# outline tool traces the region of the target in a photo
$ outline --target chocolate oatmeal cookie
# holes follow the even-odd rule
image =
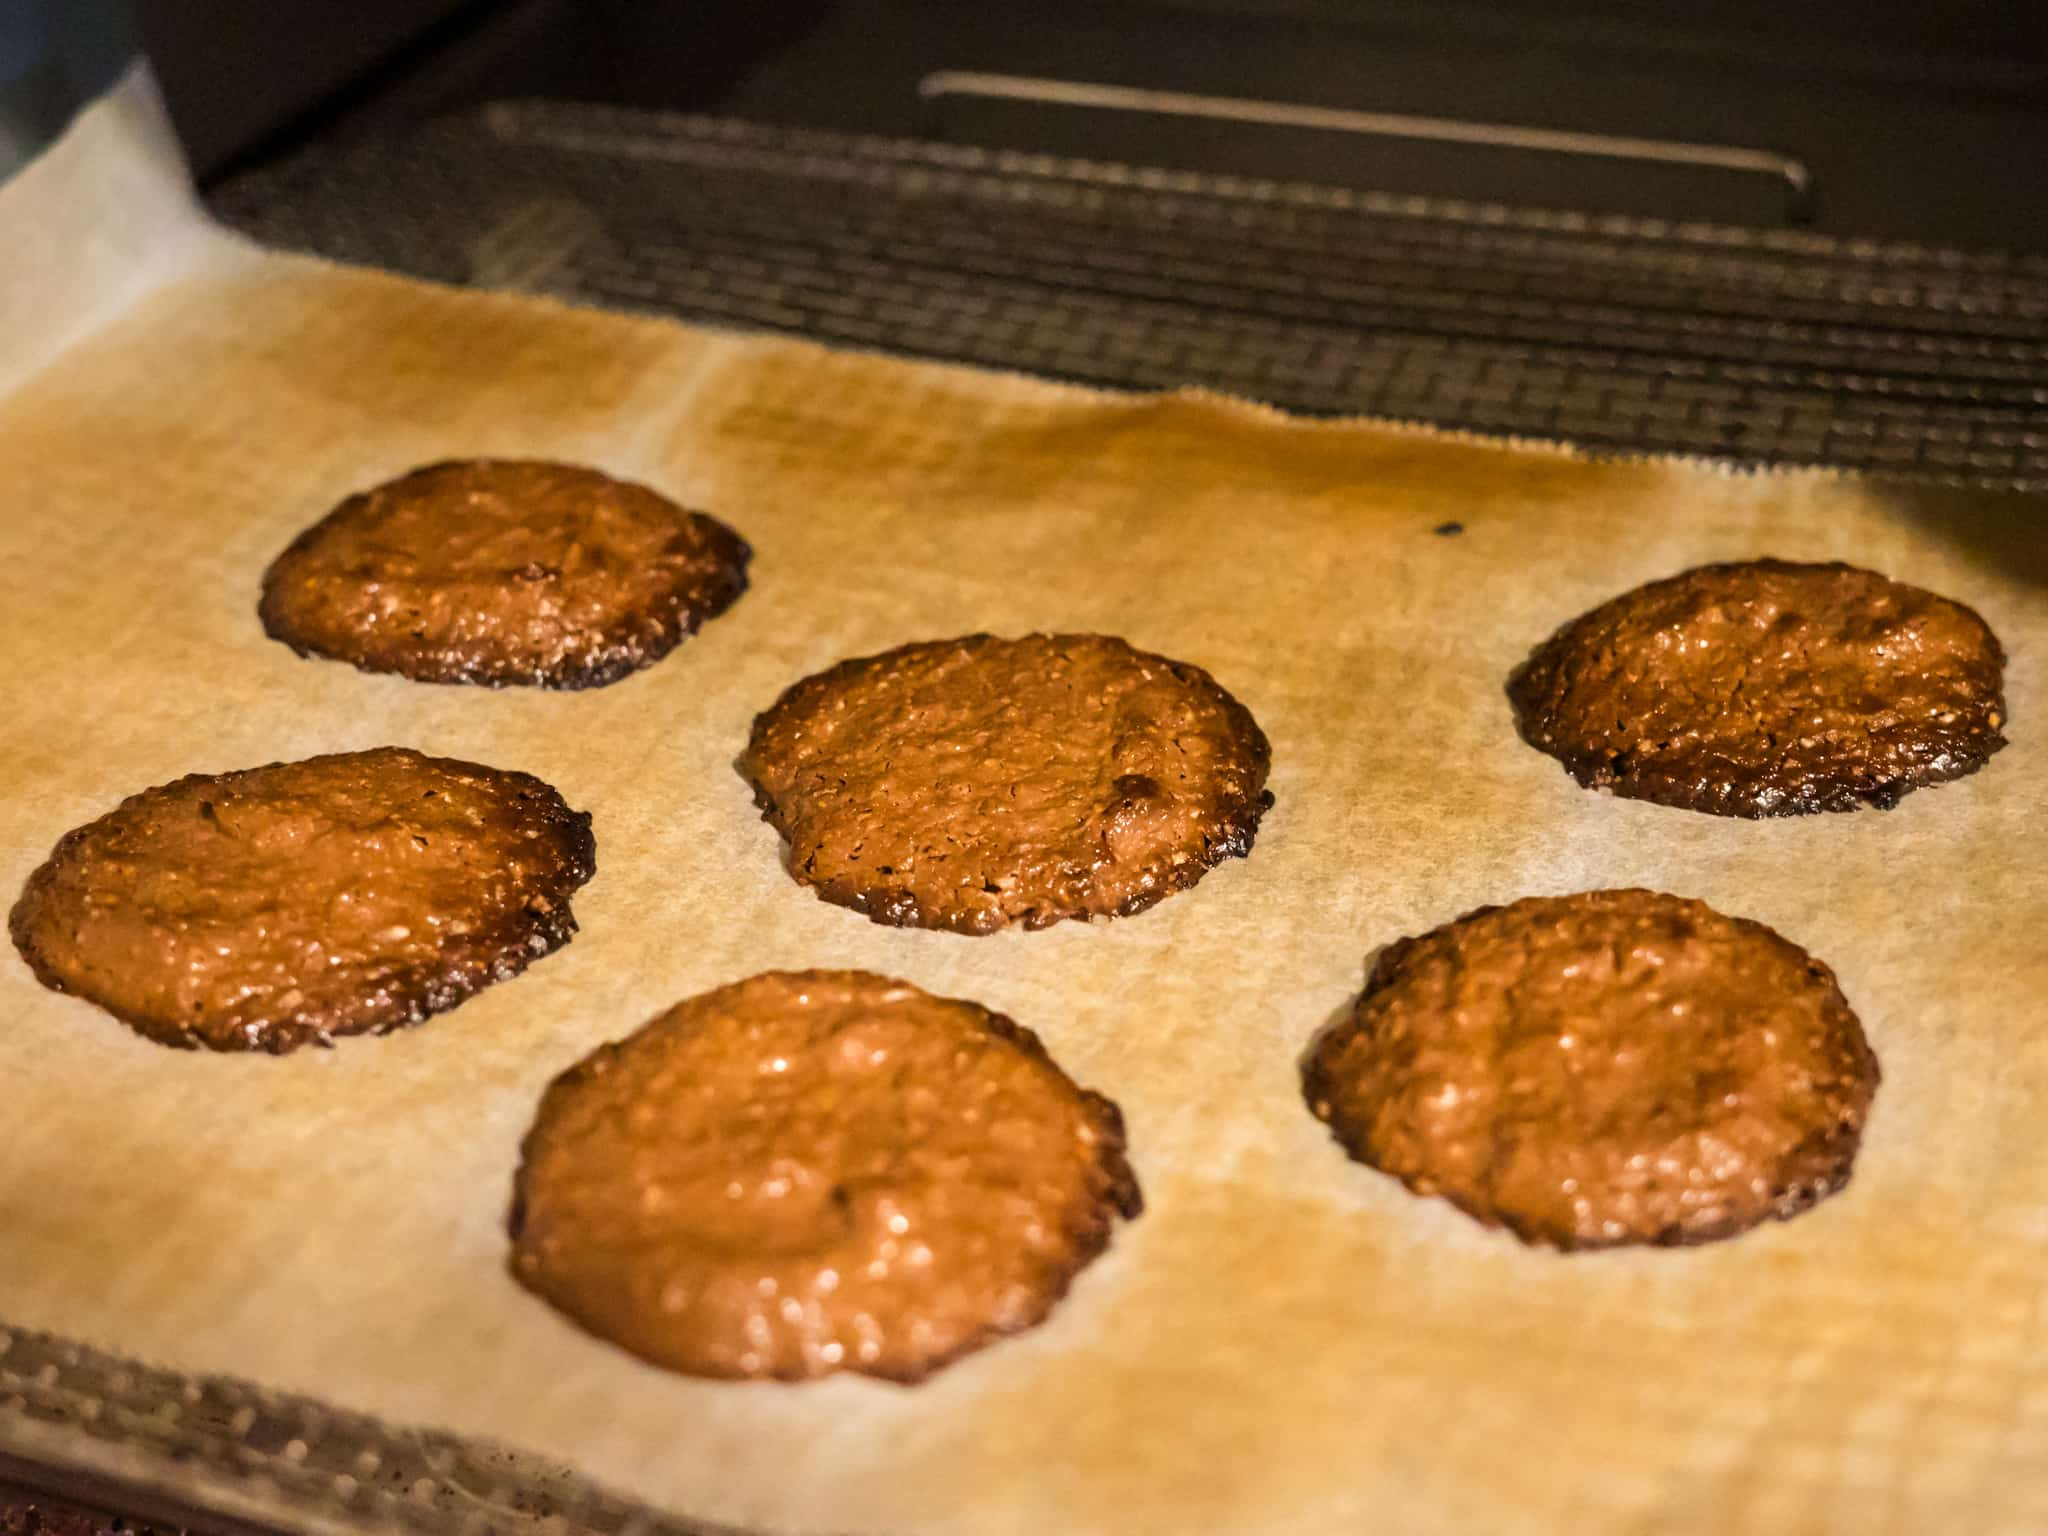
[[[1531,1242],[1572,1249],[1632,1244],[1693,1244],[1736,1235],[1768,1218],[1790,1218],[1846,1184],[1879,1078],[1878,1064],[1830,969],[1763,925],[1722,915],[1700,902],[1630,888],[1488,907],[1382,952],[1350,1017],[1317,1042],[1303,1072],[1307,1103],[1353,1157]]]
[[[1701,567],[1626,593],[1569,623],[1535,651],[1510,681],[1509,691],[1524,740],[1560,760],[1582,786],[1721,815],[1752,817],[1891,806],[1909,790],[1971,774],[2004,744],[2003,651],[1978,614],[1953,601],[1851,566],[1759,560]]]
[[[524,1148],[511,1221],[513,1275],[587,1329],[658,1365],[700,1376],[797,1380],[845,1370],[912,1383],[953,1358],[1044,1320],[1076,1274],[1107,1246],[1114,1217],[1135,1218],[1141,1205],[1116,1106],[1070,1081],[1029,1031],[986,1009],[863,972],[812,971],[764,974],[686,1001],[570,1069],[547,1090]]]
[[[568,899],[595,871],[590,821],[534,776],[383,747],[215,775],[195,775],[143,792],[61,839],[49,860],[32,874],[10,917],[13,941],[44,985],[88,999],[154,1040],[171,1046],[280,1052],[350,1034],[385,1032],[448,1009],[567,942],[576,929]]]
[[[757,720],[739,765],[764,813],[786,840],[786,863],[797,880],[880,923],[987,934],[1014,922],[1035,929],[1062,919],[1134,914],[1196,881],[1223,858],[1247,854],[1265,807],[1269,744],[1248,711],[1200,668],[1144,652],[1106,635],[1032,635],[1013,641],[984,635],[912,645],[843,663],[795,684]]]
[[[583,688],[609,684],[660,659],[744,592],[750,549],[732,529],[701,513],[684,510],[652,490],[581,467],[546,462],[479,460],[431,465],[349,498],[294,540],[265,573],[260,612],[266,631],[303,655],[317,654],[427,682]]]

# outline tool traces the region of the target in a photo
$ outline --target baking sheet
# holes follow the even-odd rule
[[[665,1509],[781,1531],[1012,1532],[2048,1530],[2048,1373],[2041,1307],[2048,1201],[2037,1130],[2048,1102],[2041,749],[2048,557],[2041,502],[1798,474],[1743,478],[1673,463],[1614,465],[1359,424],[1313,424],[1199,396],[1127,398],[424,285],[251,250],[206,229],[176,185],[135,82],[0,196],[0,318],[26,335],[0,406],[0,600],[8,620],[0,682],[0,890],[10,896],[61,833],[136,789],[183,774],[392,742],[540,773],[595,816],[600,872],[574,903],[584,930],[563,952],[417,1031],[274,1060],[166,1052],[0,956],[0,1316],[190,1372],[230,1372],[404,1423],[440,1426],[547,1453]],[[658,1373],[579,1333],[506,1278],[503,1223],[519,1136],[551,1075],[679,997],[771,966],[866,966],[1011,1013],[1125,1112],[1148,1206],[1043,1328],[970,1357],[914,1390],[845,1378],[797,1388],[695,1382]],[[1299,1102],[1297,1058],[1358,987],[1369,950],[1491,900],[1639,882],[1768,922],[1834,964],[1886,1071],[1852,1186],[1806,1217],[1706,1249],[1562,1256],[1528,1250],[1345,1160]],[[1251,853],[1138,918],[976,939],[877,928],[793,885],[731,764],[754,713],[803,672],[913,638],[1098,628],[1208,667],[1254,711],[1273,743],[1276,802]],[[2008,645],[2012,745],[1981,774],[1879,812],[1745,824],[1587,794],[1515,737],[1502,686],[1510,666],[1559,621],[1624,588],[1697,562],[1760,555],[1855,559],[1977,605]],[[277,548],[345,493],[430,459],[473,453],[568,457],[649,482],[736,525],[757,548],[753,591],[665,662],[609,689],[574,695],[421,686],[296,657],[259,631],[256,582]]]

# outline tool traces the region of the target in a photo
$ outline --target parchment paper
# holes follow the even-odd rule
[[[0,1316],[190,1371],[229,1371],[355,1408],[531,1447],[674,1511],[801,1532],[2048,1530],[2048,1374],[2041,1305],[2048,1230],[2041,822],[2048,563],[2039,504],[1801,474],[1746,478],[1677,463],[1603,464],[1362,424],[1308,424],[1214,398],[1126,398],[431,286],[251,250],[203,229],[151,141],[147,91],[133,86],[0,197],[0,300],[43,349],[1,399],[0,892],[11,894],[64,830],[172,776],[391,742],[541,773],[595,817],[600,863],[568,949],[417,1031],[277,1060],[176,1054],[0,961]],[[772,966],[866,966],[1012,1013],[1125,1111],[1149,1206],[1042,1329],[969,1358],[915,1390],[847,1379],[798,1388],[700,1383],[659,1373],[579,1333],[507,1279],[503,1225],[517,1143],[550,1076],[678,997]],[[1852,1187],[1805,1217],[1706,1249],[1561,1257],[1527,1249],[1346,1160],[1300,1104],[1297,1058],[1357,987],[1370,950],[1492,900],[1640,882],[1768,922],[1835,965],[1886,1072]],[[1252,854],[1136,919],[977,939],[876,928],[791,883],[731,764],[754,713],[803,672],[913,638],[1036,629],[1106,630],[1214,670],[1271,735],[1276,799]],[[1516,738],[1501,685],[1525,649],[1586,605],[1696,562],[1768,554],[1863,562],[1977,605],[2010,649],[2011,746],[1979,775],[1878,812],[1746,824],[1586,794]],[[294,657],[257,626],[257,578],[288,537],[349,491],[436,457],[558,455],[642,479],[733,522],[758,549],[751,594],[652,671],[582,696],[424,686]]]

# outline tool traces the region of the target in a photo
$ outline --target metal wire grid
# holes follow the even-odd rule
[[[2048,487],[2048,256],[1978,253],[1451,204],[571,104],[502,104],[395,140],[313,151],[216,188],[215,209],[261,239],[455,282],[539,289],[583,300],[1129,389],[1198,384],[1305,412],[1400,417],[1488,433],[1569,438],[1601,451],[1714,454],[1750,463],[1815,463],[2001,486]]]

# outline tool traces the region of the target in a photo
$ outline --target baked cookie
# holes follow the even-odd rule
[[[1397,1177],[1415,1193],[1442,1196],[1487,1225],[1505,1225],[1525,1241],[1572,1249],[1630,1244],[1694,1244],[1735,1235],[1768,1218],[1789,1218],[1846,1184],[1879,1076],[1878,1064],[1830,969],[1760,923],[1725,917],[1700,902],[1629,888],[1488,907],[1382,952],[1350,1017],[1315,1044],[1304,1070],[1306,1099],[1352,1157]]]
[[[829,901],[854,908],[878,923],[986,934],[1014,922],[1036,929],[1062,919],[1130,915],[1197,881],[1223,857],[1246,855],[1265,807],[1269,744],[1247,710],[1200,668],[1136,650],[1106,635],[1032,635],[1014,641],[983,635],[911,645],[841,664],[792,685],[756,722],[739,765],[767,819],[785,837],[789,872]]]
[[[1589,788],[1715,814],[1752,817],[1892,806],[1906,791],[1972,773],[2004,744],[2003,650],[1983,619],[1963,605],[1848,565],[1756,561],[1700,567],[1624,594],[1571,622],[1540,646],[1512,677],[1508,688],[1522,736]]]
[[[132,796],[106,815],[66,835],[28,882],[10,917],[13,941],[44,985],[88,999],[154,1040],[171,1046],[280,1052],[350,1034],[385,1032],[448,1009],[565,943],[576,929],[568,898],[595,870],[590,820],[535,777],[388,747],[214,775],[195,775]]]
[[[744,592],[750,549],[733,530],[703,514],[684,510],[652,490],[582,467],[538,461],[475,460],[430,465],[346,500],[293,541],[265,573],[260,612],[266,631],[302,655],[317,654],[427,682],[582,688],[605,685],[658,660]]]
[[[549,1086],[524,1145],[510,1224],[514,1276],[588,1330],[656,1364],[701,1377],[805,1379],[843,1370],[912,1383],[959,1355],[1042,1321],[1079,1271],[1107,1246],[1113,1216],[1134,1218],[1142,1207],[1115,1105],[1067,1079],[1031,1032],[988,1010],[861,971],[768,973],[689,999],[573,1067]]]

